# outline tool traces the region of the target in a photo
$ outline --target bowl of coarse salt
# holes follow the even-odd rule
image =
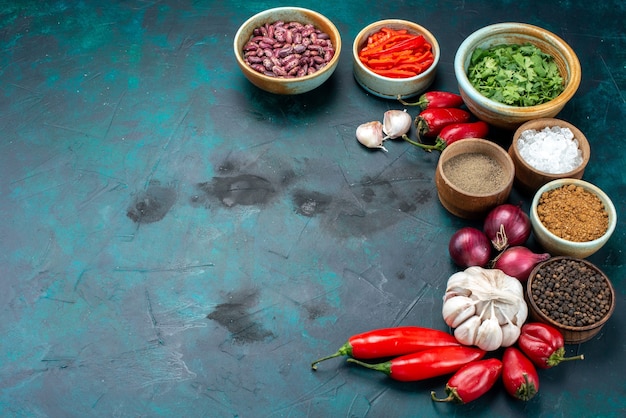
[[[584,134],[572,124],[563,120],[552,118],[542,118],[529,121],[523,124],[515,131],[511,145],[508,151],[515,166],[515,186],[524,193],[532,194],[548,182],[558,179],[566,178],[581,179],[590,158],[590,148],[589,143]]]

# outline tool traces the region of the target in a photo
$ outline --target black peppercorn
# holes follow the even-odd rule
[[[544,264],[538,271],[533,278],[530,290],[534,301],[538,308],[546,315],[562,325],[581,327],[594,324],[601,320],[608,314],[611,302],[611,292],[607,282],[601,274],[588,266],[581,260],[562,258],[552,260]]]

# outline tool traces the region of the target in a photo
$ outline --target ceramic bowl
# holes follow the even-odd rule
[[[530,219],[533,233],[538,243],[549,253],[554,256],[560,255],[581,258],[585,258],[593,254],[605,245],[615,230],[617,223],[617,215],[615,207],[611,200],[601,189],[585,180],[565,178],[551,181],[538,189],[533,198],[530,210]],[[574,185],[579,186],[596,195],[602,203],[608,215],[608,227],[603,236],[592,241],[580,242],[569,241],[558,236],[551,232],[540,220],[537,208],[543,193],[567,185]]]
[[[612,315],[615,308],[615,292],[612,284],[608,277],[596,266],[588,261],[571,257],[554,257],[537,265],[531,273],[526,285],[525,296],[529,309],[529,316],[532,320],[541,322],[551,325],[560,331],[566,344],[576,344],[588,341],[598,334],[602,328]],[[573,260],[577,266],[593,271],[600,280],[597,284],[595,290],[603,286],[610,299],[606,313],[595,323],[582,326],[565,325],[551,315],[548,309],[541,309],[538,302],[540,297],[548,296],[543,290],[551,279],[546,271],[546,267],[558,265],[566,260]],[[548,299],[556,305],[556,309],[565,308],[572,300],[559,301],[558,296],[552,296]],[[577,298],[576,305],[569,307],[581,311],[580,305],[585,303]],[[561,288],[574,284],[568,280],[560,282]],[[574,289],[562,289],[569,295],[574,293]]]
[[[548,118],[556,116],[573,96],[578,89],[581,79],[581,67],[577,56],[570,46],[558,36],[540,27],[522,23],[507,22],[490,25],[482,28],[469,35],[461,44],[456,53],[454,63],[454,69],[460,93],[471,112],[479,118],[495,126],[505,129],[514,130],[526,121],[541,118]],[[487,48],[501,44],[524,44],[531,43],[554,58],[564,80],[565,86],[564,91],[558,96],[549,102],[534,106],[522,107],[506,105],[487,98],[475,89],[468,78],[467,73],[473,51],[477,48]]]
[[[509,155],[502,147],[488,140],[477,138],[473,138],[455,142],[447,146],[440,155],[435,174],[435,181],[439,199],[443,207],[456,216],[467,219],[478,219],[483,217],[493,208],[506,202],[510,194],[514,179],[514,165]],[[499,177],[500,186],[488,192],[470,191],[466,188],[460,187],[449,174],[451,168],[446,169],[446,165],[454,158],[470,154],[479,154],[489,157],[500,166]],[[488,174],[476,169],[470,174],[483,181]]]
[[[328,80],[335,70],[338,64],[341,50],[341,37],[337,28],[328,18],[317,12],[308,9],[296,7],[278,7],[263,11],[251,17],[241,25],[234,37],[234,52],[237,63],[246,78],[253,84],[261,89],[275,94],[290,95],[305,93],[318,87]],[[251,38],[254,30],[266,24],[271,24],[277,21],[296,22],[304,24],[311,24],[316,28],[329,35],[331,41],[334,48],[334,56],[323,68],[312,74],[293,78],[281,78],[273,76],[269,76],[255,70],[244,61],[244,47]]]
[[[565,121],[553,118],[542,118],[526,122],[519,127],[514,134],[511,146],[509,148],[509,153],[515,165],[515,186],[527,193],[533,194],[542,186],[550,181],[562,178],[570,178],[581,179],[583,175],[590,158],[590,146],[588,140],[580,130],[570,123]],[[533,130],[540,131],[547,127],[555,127],[570,128],[578,142],[578,147],[582,154],[582,164],[575,169],[564,173],[554,174],[539,170],[531,166],[520,154],[518,146],[518,141],[522,133],[527,130]]]
[[[440,48],[435,36],[425,28],[413,22],[397,19],[387,19],[372,23],[360,31],[354,40],[352,49],[354,77],[361,87],[373,95],[387,99],[408,98],[416,96],[425,91],[434,81],[440,58]],[[434,57],[434,61],[428,69],[419,75],[408,78],[391,78],[378,75],[372,71],[359,60],[359,51],[366,45],[368,37],[385,27],[393,29],[407,29],[410,33],[421,34],[431,44]]]

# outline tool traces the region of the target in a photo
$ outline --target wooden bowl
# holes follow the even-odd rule
[[[387,19],[372,23],[360,31],[353,43],[352,55],[354,76],[359,85],[368,92],[376,96],[388,99],[407,98],[414,97],[425,91],[434,81],[441,53],[439,45],[434,35],[425,28],[415,23],[399,19]],[[366,44],[369,36],[381,30],[384,26],[393,29],[406,29],[411,33],[423,35],[427,42],[431,44],[434,60],[430,67],[422,73],[410,78],[390,78],[376,74],[363,64],[359,58],[359,52]]]
[[[515,131],[511,145],[508,151],[515,165],[515,186],[519,188],[522,192],[533,194],[542,186],[550,181],[562,178],[570,178],[581,179],[583,175],[590,158],[590,146],[588,140],[580,130],[570,123],[559,119],[551,118],[541,118],[525,122]],[[554,127],[556,126],[570,129],[578,141],[583,160],[580,166],[573,170],[568,172],[556,174],[548,173],[537,169],[528,164],[520,154],[518,146],[518,141],[522,133],[527,130],[535,130],[539,131],[547,127]]]
[[[533,234],[537,242],[549,253],[554,256],[560,255],[581,258],[585,258],[593,254],[603,247],[612,235],[617,225],[617,214],[616,209],[610,198],[598,187],[588,182],[582,180],[565,178],[551,181],[540,188],[536,193],[531,204],[530,212],[529,216],[531,223]],[[582,187],[586,190],[594,194],[599,198],[608,214],[608,227],[603,236],[591,241],[581,242],[570,241],[557,236],[544,226],[540,220],[537,208],[542,194],[547,191],[571,184]]]
[[[290,95],[305,93],[315,89],[328,80],[338,66],[341,49],[341,37],[337,28],[328,18],[317,12],[308,9],[296,7],[278,7],[263,11],[251,17],[241,25],[235,35],[233,46],[237,63],[244,75],[251,83],[261,89],[275,94]],[[311,24],[316,28],[329,35],[331,41],[334,48],[334,56],[323,68],[310,75],[292,78],[282,78],[266,75],[255,70],[245,62],[243,54],[244,47],[250,39],[255,29],[266,24],[270,24],[280,20],[287,22],[298,22],[304,24]]]
[[[493,142],[484,139],[474,138],[470,138],[452,143],[443,150],[439,159],[435,174],[435,181],[440,202],[452,214],[464,219],[478,219],[483,217],[493,208],[506,202],[510,194],[514,179],[514,167],[512,159],[504,149]],[[454,182],[446,173],[444,167],[452,158],[470,154],[479,154],[489,157],[500,165],[501,170],[500,179],[501,187],[488,192],[467,191]],[[474,171],[473,175],[484,176],[478,171]]]
[[[563,335],[565,343],[570,344],[576,344],[585,342],[597,335],[613,313],[615,308],[615,292],[612,284],[608,277],[597,267],[593,264],[586,260],[563,256],[559,257],[554,257],[537,265],[531,273],[527,282],[525,296],[529,309],[529,317],[533,320],[546,323],[558,329]],[[565,325],[557,321],[540,309],[537,303],[537,298],[533,293],[534,288],[539,285],[539,281],[550,280],[540,274],[545,267],[554,263],[561,263],[563,260],[572,260],[577,262],[601,276],[604,285],[607,289],[611,299],[608,311],[602,318],[593,324],[582,326],[577,326]],[[568,302],[564,302],[558,306],[564,305]],[[571,291],[567,290],[565,291],[571,294]],[[554,301],[557,299],[550,299]]]
[[[500,128],[514,130],[526,121],[541,118],[555,117],[572,97],[578,89],[581,79],[581,67],[577,56],[570,46],[558,36],[542,28],[528,24],[512,22],[506,22],[486,26],[474,32],[463,41],[456,53],[454,63],[454,69],[458,84],[460,93],[470,111],[480,119]],[[487,48],[501,44],[523,44],[529,42],[554,58],[564,80],[565,86],[564,91],[551,101],[539,105],[524,107],[506,105],[487,98],[474,88],[467,76],[467,72],[473,52],[477,48]]]

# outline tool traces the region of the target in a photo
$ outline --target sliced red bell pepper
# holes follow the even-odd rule
[[[366,51],[362,50],[360,55],[367,57],[372,57],[383,54],[387,54],[392,52],[396,52],[406,50],[410,50],[418,48],[426,42],[425,38],[421,34],[416,36],[411,36],[405,39],[397,38],[394,40],[398,42],[396,42],[386,48],[380,48],[369,49]],[[393,40],[394,38],[390,39]]]
[[[407,78],[415,76],[417,74],[413,71],[402,70],[392,69],[381,69],[379,70],[372,70],[376,73],[382,76],[392,78]]]
[[[384,28],[367,39],[367,44],[359,53],[359,58],[365,66],[379,75],[392,78],[407,78],[415,76],[426,70],[434,61],[432,47],[421,34],[412,34],[405,30],[395,30],[388,28]]]

